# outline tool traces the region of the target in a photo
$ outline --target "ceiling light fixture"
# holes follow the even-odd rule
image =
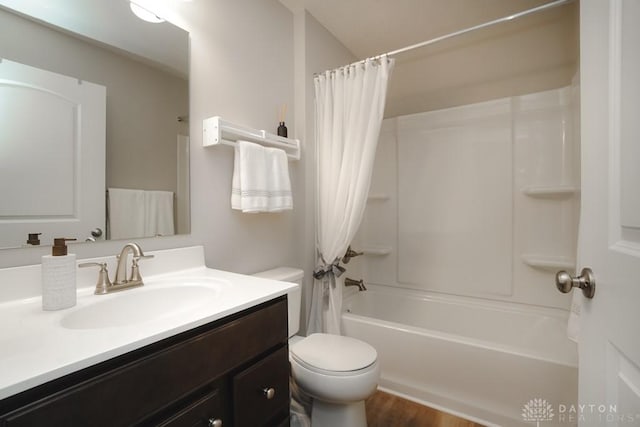
[[[162,18],[161,18],[154,13],[141,6],[133,1],[130,1],[130,8],[133,13],[139,18],[145,21],[153,23],[161,23],[166,21]]]

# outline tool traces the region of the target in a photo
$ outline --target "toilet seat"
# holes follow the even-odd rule
[[[364,342],[350,337],[320,333],[313,334],[291,346],[290,351],[291,358],[307,369],[326,375],[335,375],[339,376],[352,375],[358,375],[374,365],[377,359],[377,352],[372,346]]]

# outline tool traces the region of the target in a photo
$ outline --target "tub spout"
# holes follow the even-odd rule
[[[358,281],[353,279],[347,278],[345,280],[345,287],[350,286],[354,286],[358,287],[359,291],[365,291],[367,290],[362,279]]]

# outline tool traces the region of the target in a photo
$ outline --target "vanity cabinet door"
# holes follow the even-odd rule
[[[283,346],[270,355],[252,365],[236,375],[233,380],[233,391],[235,427],[282,426],[282,421],[288,417],[289,409],[289,377],[290,367],[288,359],[288,346]]]

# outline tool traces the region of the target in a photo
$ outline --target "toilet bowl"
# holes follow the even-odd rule
[[[292,377],[299,389],[312,397],[311,423],[312,427],[336,426],[366,427],[366,418],[364,400],[376,390],[380,371],[376,351],[371,345],[351,337],[327,334],[313,334],[305,338],[296,336],[299,328],[299,320],[301,297],[300,287],[288,295],[289,321],[289,347]],[[302,284],[302,270],[289,268],[279,268],[255,274],[259,277]]]

